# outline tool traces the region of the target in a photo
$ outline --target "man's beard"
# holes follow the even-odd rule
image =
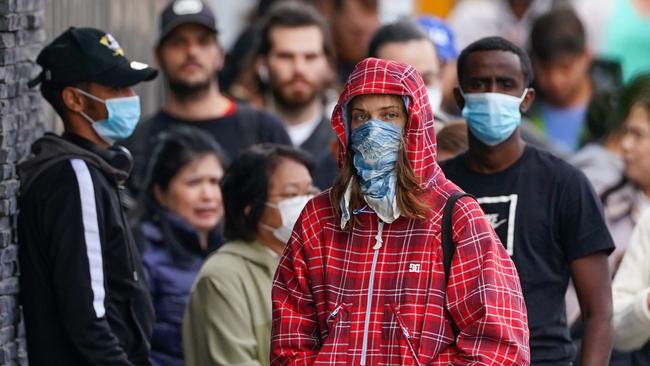
[[[283,109],[300,109],[305,107],[312,103],[316,98],[318,94],[318,89],[312,82],[308,82],[311,87],[309,92],[304,94],[294,95],[288,94],[284,92],[284,85],[290,85],[294,80],[280,85],[271,81],[271,89],[274,100],[277,106]]]
[[[198,96],[208,91],[211,85],[214,81],[209,78],[202,81],[190,83],[186,82],[182,80],[174,79],[168,76],[167,79],[167,84],[171,93],[177,98],[182,101],[188,100]]]

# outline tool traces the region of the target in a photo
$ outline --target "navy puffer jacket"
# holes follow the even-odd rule
[[[184,365],[181,334],[183,314],[193,282],[201,267],[206,256],[218,248],[223,243],[219,228],[215,228],[210,234],[208,247],[206,251],[200,247],[196,231],[187,223],[177,216],[161,208],[152,219],[143,221],[138,226],[138,234],[136,238],[141,249],[145,278],[150,291],[156,315],[151,345],[151,360],[153,365]]]

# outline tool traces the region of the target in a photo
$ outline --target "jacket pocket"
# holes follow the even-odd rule
[[[323,343],[314,362],[315,365],[331,365],[335,364],[348,365],[348,353],[350,341],[350,331],[349,310],[352,304],[340,303],[330,312],[326,320],[327,329],[327,333],[324,337]]]
[[[420,365],[419,358],[416,349],[416,343],[412,332],[408,327],[401,314],[399,305],[395,304],[386,304],[385,314],[392,318],[392,321],[387,322],[389,332],[384,334],[389,337],[388,342],[389,348],[392,348],[387,360],[390,365],[397,362],[401,365]],[[400,360],[395,360],[396,356]]]

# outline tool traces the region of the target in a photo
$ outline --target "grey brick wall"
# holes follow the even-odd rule
[[[45,33],[42,29],[44,17],[44,0],[0,0],[0,365],[13,365],[26,364],[26,352],[22,319],[18,299],[19,288],[18,277],[16,225],[18,182],[16,174],[16,164],[28,155],[31,143],[45,131],[41,109],[41,97],[37,87],[29,91],[26,83],[39,72],[33,63],[45,40]]]

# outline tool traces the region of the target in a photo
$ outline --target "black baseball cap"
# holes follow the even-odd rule
[[[165,7],[160,16],[160,32],[157,45],[160,46],[166,37],[176,28],[181,25],[188,24],[197,24],[205,27],[216,33],[218,32],[217,28],[215,15],[208,4],[201,0],[173,0]]]
[[[37,64],[41,66],[42,70],[38,77],[30,81],[28,85],[32,87],[40,83],[45,87],[61,87],[80,82],[92,82],[113,87],[125,87],[132,86],[140,82],[154,79],[157,75],[158,71],[146,64],[135,61],[129,61],[124,55],[124,51],[112,35],[101,30],[93,28],[79,28],[71,27],[55,39],[41,51],[36,60]]]

